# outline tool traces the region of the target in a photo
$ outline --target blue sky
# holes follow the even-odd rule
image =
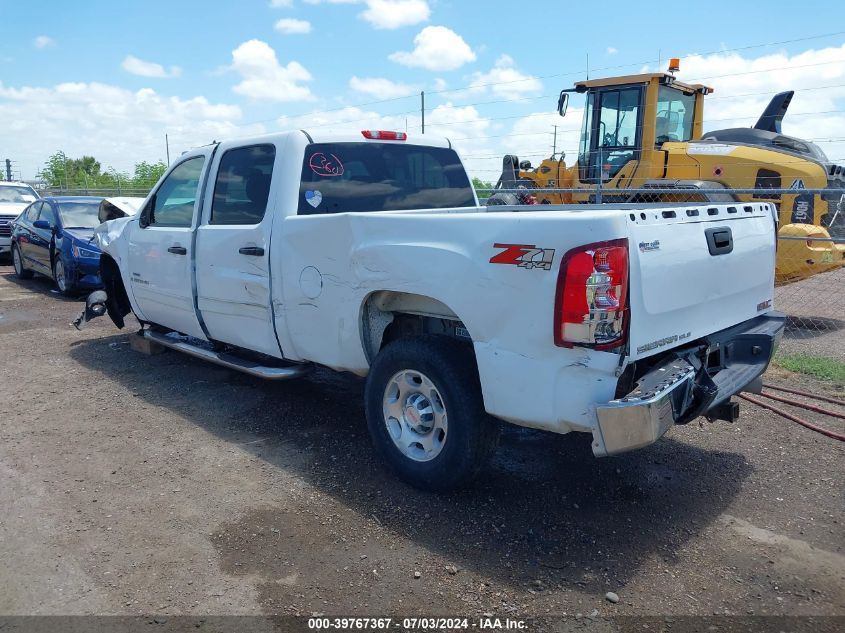
[[[789,132],[820,139],[845,137],[845,91],[837,86],[845,83],[845,32],[819,37],[837,30],[837,22],[820,18],[826,11],[795,10],[795,3],[768,2],[764,11],[749,2],[607,4],[599,13],[588,3],[539,2],[526,12],[512,2],[461,2],[442,0],[251,0],[225,3],[190,0],[131,2],[12,2],[0,0],[0,158],[13,158],[23,177],[32,178],[49,153],[62,148],[70,155],[93,154],[105,164],[125,171],[136,161],[164,158],[164,133],[170,134],[172,154],[216,138],[305,126],[345,129],[384,126],[418,129],[419,90],[426,90],[428,132],[451,136],[466,156],[474,173],[492,179],[504,151],[535,157],[550,153],[552,124],[559,124],[563,149],[574,150],[580,113],[577,101],[564,121],[553,113],[557,92],[585,75],[587,55],[593,77],[658,69],[657,58],[705,54],[683,60],[681,79],[706,79],[718,89],[707,111],[715,127],[751,123],[774,90],[801,87],[791,108],[797,115]],[[833,159],[845,156],[845,146],[833,141],[822,145]]]

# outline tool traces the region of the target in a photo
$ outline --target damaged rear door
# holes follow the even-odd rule
[[[282,146],[277,147],[273,141],[254,143],[234,142],[221,144],[216,153],[205,195],[206,203],[196,237],[197,252],[196,265],[197,306],[208,335],[211,339],[278,357],[283,356],[275,332],[270,286],[270,237],[276,195],[271,195],[272,186],[277,186],[278,178],[274,180],[274,166],[282,154]]]

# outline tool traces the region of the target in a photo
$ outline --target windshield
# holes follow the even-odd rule
[[[36,193],[31,187],[25,186],[16,186],[2,185],[0,188],[0,203],[28,203],[33,202],[39,198]]]
[[[452,149],[390,143],[352,143],[311,144],[306,149],[302,172],[298,209],[300,215],[310,214],[461,207],[473,207],[477,205],[468,177],[456,153]]]
[[[98,218],[99,206],[99,201],[90,201],[86,202],[59,202],[58,205],[63,227],[66,228],[96,228],[101,223]]]

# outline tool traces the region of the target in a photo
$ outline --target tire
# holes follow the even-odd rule
[[[428,336],[403,338],[390,343],[378,354],[370,369],[365,388],[366,415],[369,431],[377,452],[402,480],[422,490],[443,491],[458,488],[470,482],[479,472],[495,449],[499,434],[499,423],[484,411],[479,379],[471,347],[442,336]]]
[[[486,200],[486,206],[507,205],[519,205],[520,201],[516,195],[511,193],[495,193]]]
[[[22,280],[31,279],[34,275],[33,271],[26,269],[24,265],[22,256],[17,245],[18,244],[12,244],[11,249],[13,265],[17,277]]]
[[[55,258],[53,265],[53,279],[60,294],[64,296],[71,296],[73,289],[71,283],[69,285],[65,272],[63,263],[60,256]]]

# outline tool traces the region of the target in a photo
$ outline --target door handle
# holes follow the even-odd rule
[[[177,246],[172,246],[167,249],[169,253],[180,255],[185,255],[187,254],[187,250],[185,247]]]
[[[243,255],[256,256],[263,256],[265,252],[264,248],[260,247],[241,247],[238,252]]]

